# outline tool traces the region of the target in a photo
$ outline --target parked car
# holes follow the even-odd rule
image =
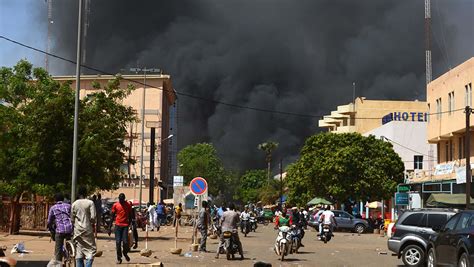
[[[369,227],[368,222],[364,219],[359,219],[344,211],[338,210],[332,210],[335,216],[335,219],[337,223],[337,229],[341,229],[350,230],[358,233],[362,233],[366,231]],[[319,214],[315,214],[313,213],[310,217],[308,225],[314,228],[318,231],[319,229]]]
[[[449,218],[455,214],[455,210],[445,209],[412,209],[404,212],[392,228],[392,235],[388,241],[388,249],[396,254],[400,258],[401,258],[405,266],[423,266],[427,252],[430,236],[437,233],[431,228],[436,227],[439,227],[445,224]]]
[[[437,235],[433,235],[430,239],[428,247],[427,266],[432,267],[440,265],[447,266],[455,266],[470,267],[474,266],[474,210],[464,210],[451,217],[451,218],[444,226],[440,227],[439,226],[433,227],[433,230],[437,232]]]

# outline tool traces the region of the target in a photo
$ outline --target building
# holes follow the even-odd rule
[[[170,162],[170,143],[171,138],[167,138],[170,134],[170,109],[176,101],[176,94],[172,87],[170,75],[158,75],[147,75],[144,83],[144,75],[126,75],[122,76],[125,80],[121,80],[121,86],[133,85],[135,89],[123,102],[124,105],[131,106],[136,112],[138,119],[141,120],[143,106],[142,99],[144,84],[146,84],[145,93],[144,121],[145,125],[144,138],[143,174],[144,176],[142,188],[142,201],[146,203],[149,199],[151,144],[151,130],[152,126],[156,130],[155,141],[156,146],[155,153],[155,165],[154,172],[155,180],[154,203],[170,194],[166,191],[172,186],[172,172]],[[125,139],[126,146],[130,148],[129,157],[137,162],[134,164],[127,164],[127,159],[124,159],[123,172],[124,170],[124,179],[119,185],[119,190],[110,192],[102,192],[103,198],[116,198],[120,192],[125,193],[128,199],[139,199],[141,159],[141,151],[142,141],[141,132],[142,122],[139,121],[130,125],[127,136]],[[110,80],[115,78],[113,76],[105,75],[82,75],[80,84],[81,88],[80,94],[81,98],[97,90],[91,85],[95,82],[100,83],[102,88]],[[53,79],[60,81],[73,81],[72,88],[75,88],[75,77],[71,76],[57,76]],[[176,127],[172,130],[176,131]]]
[[[379,127],[391,121],[410,121],[423,122],[427,120],[427,107],[426,102],[418,101],[402,101],[380,100],[368,100],[364,97],[357,97],[354,103],[338,106],[336,111],[332,111],[330,115],[326,115],[319,122],[319,128],[326,128],[329,132],[342,133],[357,132],[363,134]]]
[[[427,99],[430,116],[428,124],[427,136],[428,142],[437,146],[437,162],[432,175],[423,177],[412,181],[413,184],[419,184],[420,189],[423,194],[423,200],[427,200],[433,194],[465,194],[465,176],[466,164],[465,145],[466,115],[464,111],[466,106],[472,107],[472,93],[474,81],[474,59],[473,57],[447,72],[427,85]],[[471,141],[470,151],[471,155],[471,162],[474,161],[474,144],[472,130],[469,136]],[[472,118],[470,122],[470,128],[474,125]],[[473,166],[471,163],[471,170]]]
[[[427,125],[427,121],[392,121],[365,133],[364,136],[372,135],[388,142],[392,143],[394,151],[399,155],[404,163],[405,171],[407,180],[417,176],[421,177],[432,170],[436,161],[436,146],[428,143],[426,139]]]

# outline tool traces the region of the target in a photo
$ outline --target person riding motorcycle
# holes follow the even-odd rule
[[[300,246],[303,247],[305,246],[302,244],[302,240],[304,237],[305,232],[304,231],[303,226],[304,228],[304,218],[302,212],[301,214],[297,207],[293,207],[292,210],[293,218],[292,222],[294,223],[291,225],[295,225],[295,226],[300,228],[301,232],[301,241]]]
[[[290,227],[293,224],[292,217],[290,217],[287,213],[286,209],[284,209],[281,213],[281,215],[277,216],[275,220],[275,229],[278,229],[279,227],[286,226]]]
[[[248,210],[248,208],[245,208],[243,212],[240,214],[241,228],[241,229],[243,233],[245,229],[243,229],[244,225],[244,221],[248,221],[246,222],[249,223],[249,220],[251,216]]]
[[[337,222],[336,222],[334,213],[330,210],[330,206],[326,206],[326,207],[322,213],[319,218],[319,240],[321,240],[322,230],[323,232],[323,225],[326,224],[330,225],[331,233],[333,236],[332,232],[333,234],[334,227],[337,227]]]
[[[241,259],[244,259],[242,245],[240,241],[237,228],[238,228],[239,220],[239,215],[235,210],[235,205],[231,202],[227,211],[223,212],[223,216],[222,214],[220,221],[222,230],[221,232],[219,244],[217,248],[217,253],[215,257],[217,259],[219,258],[220,250],[221,247],[224,246],[225,242],[224,237],[224,232],[228,231],[232,232],[235,241],[238,245],[239,249],[239,253],[241,257]]]

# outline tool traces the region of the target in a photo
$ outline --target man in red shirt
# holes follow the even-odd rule
[[[123,255],[127,262],[130,261],[130,257],[128,255],[129,248],[128,237],[128,233],[129,227],[131,220],[131,212],[132,206],[125,200],[125,196],[122,192],[119,196],[119,201],[113,204],[111,212],[113,217],[115,217],[115,234],[116,244],[117,260],[117,264],[122,264],[122,253],[121,246],[123,243]]]

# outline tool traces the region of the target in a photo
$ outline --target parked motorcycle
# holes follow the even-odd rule
[[[144,231],[146,230],[147,220],[148,219],[146,213],[147,212],[143,212],[139,211],[137,212],[136,213],[136,217],[137,227],[142,229],[142,231]]]
[[[257,226],[258,228],[257,223],[257,221],[255,217],[250,217],[249,221],[250,225],[250,227],[251,231],[256,232]]]
[[[289,235],[290,235],[291,243],[291,248],[290,253],[298,253],[298,249],[300,248],[302,239],[302,232],[303,234],[301,227],[295,226],[297,225],[292,225]]]
[[[224,241],[224,249],[226,256],[227,260],[234,259],[235,259],[235,254],[238,253],[239,253],[239,245],[236,241],[234,236],[238,233],[233,233],[230,231],[226,231],[223,233]],[[240,256],[243,258],[243,255]]]
[[[250,224],[248,219],[244,219],[243,221],[242,219],[241,226],[241,230],[245,237],[247,236],[247,235],[250,231]]]
[[[279,232],[276,241],[274,248],[275,253],[279,256],[280,256],[281,261],[283,261],[285,256],[292,252],[290,251],[291,245],[291,238],[289,234],[291,228],[287,226],[283,226],[278,228]]]
[[[102,217],[101,220],[103,228],[109,233],[113,230],[112,229],[113,220],[111,211],[109,207],[105,206],[106,207],[103,207]]]
[[[331,240],[332,234],[331,228],[330,224],[324,224],[323,226],[323,230],[321,236],[321,240],[325,242],[323,243],[326,243]]]

